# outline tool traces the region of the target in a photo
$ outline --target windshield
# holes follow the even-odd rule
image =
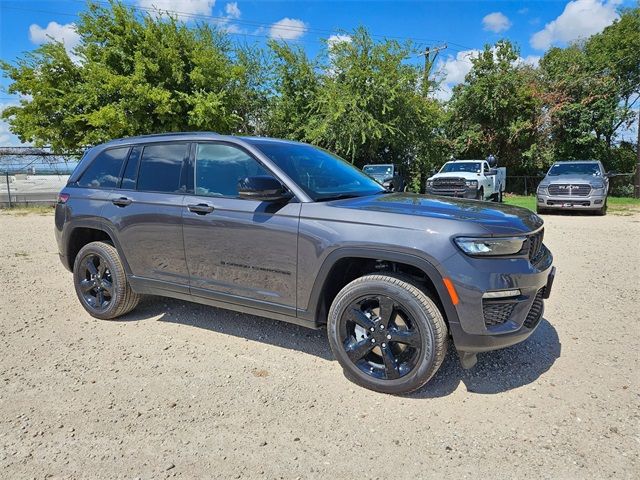
[[[388,175],[392,175],[392,167],[388,165],[368,165],[363,168],[364,172],[369,175],[376,176]]]
[[[266,155],[315,201],[339,197],[351,197],[369,195],[387,191],[381,185],[358,169],[344,160],[322,149],[304,144],[285,143],[265,141],[256,141],[251,142]]]
[[[547,175],[553,176],[573,174],[580,175],[587,175],[600,176],[601,174],[599,164],[595,163],[557,163],[552,166]]]
[[[481,173],[481,162],[449,162],[444,165],[440,171],[440,173],[462,172],[473,173]]]

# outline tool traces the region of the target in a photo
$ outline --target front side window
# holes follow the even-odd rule
[[[145,146],[142,154],[137,181],[137,190],[142,191],[172,193],[180,193],[185,191],[186,187],[181,184],[181,173],[183,164],[187,151],[187,143],[165,143]]]
[[[195,171],[195,195],[238,197],[238,182],[245,178],[255,176],[266,176],[271,174],[246,152],[238,148],[224,144],[209,144],[205,143],[197,145]]]
[[[120,172],[125,159],[126,159],[129,151],[129,147],[122,147],[105,150],[97,156],[85,171],[77,182],[77,186],[88,188],[98,188],[103,189],[116,187],[119,181]]]
[[[251,142],[257,147],[281,169],[302,189],[315,201],[361,196],[387,192],[380,184],[355,167],[344,160],[322,149],[304,144],[266,141],[259,140]]]

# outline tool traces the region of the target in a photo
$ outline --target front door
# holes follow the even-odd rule
[[[184,199],[183,224],[185,250],[191,281],[191,294],[290,314],[296,309],[297,242],[300,205],[294,200],[284,205],[239,198],[237,185],[239,180],[245,177],[270,174],[254,157],[238,146],[219,142],[215,143],[200,143],[195,146],[195,169],[194,195],[186,195]]]

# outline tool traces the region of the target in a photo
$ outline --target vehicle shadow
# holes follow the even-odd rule
[[[555,328],[544,318],[534,334],[523,343],[501,350],[479,354],[477,366],[470,370],[462,370],[455,347],[450,343],[447,355],[439,371],[425,387],[407,396],[409,398],[434,398],[447,396],[456,390],[462,381],[470,393],[495,394],[532,383],[550,368],[561,353],[561,344]],[[159,316],[158,321],[176,323],[279,347],[298,351],[327,360],[335,360],[329,346],[325,331],[309,329],[289,323],[163,297],[145,296],[135,311],[123,317],[120,321],[140,321]]]
[[[326,360],[334,360],[324,330],[314,330],[285,322],[180,300],[153,296],[144,296],[136,310],[115,321],[143,321],[160,315],[158,321],[182,324],[215,332],[288,349],[295,350],[322,358]]]
[[[443,364],[432,380],[425,387],[414,393],[409,395],[410,398],[433,398],[447,396],[458,388],[461,381],[469,393],[488,394],[496,394],[517,388],[532,383],[549,369],[561,354],[561,344],[554,326],[543,318],[535,332],[524,342],[504,349],[478,354],[478,364],[470,370],[465,370],[461,367],[457,353],[450,342],[448,353]]]

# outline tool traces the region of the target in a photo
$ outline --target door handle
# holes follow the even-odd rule
[[[214,207],[210,205],[202,203],[198,204],[189,204],[188,206],[188,210],[199,215],[205,215],[210,213],[214,211]]]
[[[132,200],[128,198],[124,197],[118,197],[120,198],[113,199],[112,202],[115,205],[119,207],[124,207],[130,205],[132,202]]]

